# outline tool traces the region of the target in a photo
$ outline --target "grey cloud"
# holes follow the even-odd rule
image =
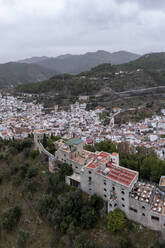
[[[161,51],[164,49],[165,35],[165,29],[164,25],[165,19],[165,5],[164,1],[142,0],[82,0],[34,0],[0,0],[0,30],[1,34],[0,49],[0,62],[33,56],[38,56],[42,55],[55,56],[64,53],[80,53],[100,49],[104,49],[109,51],[124,50],[128,50],[139,53],[143,53],[153,51]],[[160,5],[156,4],[160,1]]]

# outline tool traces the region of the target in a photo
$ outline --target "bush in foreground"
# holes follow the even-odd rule
[[[120,210],[119,209],[115,209],[115,210],[109,213],[108,216],[108,221],[107,226],[109,231],[113,233],[117,233],[115,232],[120,231],[125,228],[127,220],[124,213]]]

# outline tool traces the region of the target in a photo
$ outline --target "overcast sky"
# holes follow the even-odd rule
[[[2,63],[11,60],[15,60],[33,56],[55,56],[67,53],[77,54],[84,53],[88,51],[104,50],[112,52],[120,50],[126,50],[141,54],[153,51],[165,51],[165,0],[0,0],[0,62]]]

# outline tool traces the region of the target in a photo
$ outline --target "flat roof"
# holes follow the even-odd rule
[[[106,158],[111,155],[105,152],[100,152],[100,153],[96,155],[97,154],[91,154],[89,157],[93,158],[93,161],[88,164],[88,168],[96,169],[100,164],[100,163],[105,164],[106,162]]]
[[[81,139],[77,138],[73,138],[68,140],[65,142],[69,145],[78,145],[82,143],[83,141]]]
[[[159,184],[159,186],[165,186],[165,176],[161,176]]]
[[[116,182],[125,186],[128,187],[131,185],[138,173],[139,172],[129,170],[129,169],[118,166],[113,165],[112,163],[108,163],[108,167],[107,168],[109,169],[108,173],[104,174],[104,171],[98,170],[97,173],[109,178]]]

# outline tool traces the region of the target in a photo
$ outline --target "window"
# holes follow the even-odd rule
[[[123,205],[122,203],[122,207],[125,207],[124,203]]]
[[[126,201],[124,200],[126,199],[122,198],[121,197],[122,201]]]
[[[89,191],[91,191],[91,188],[89,188]]]
[[[135,209],[131,207],[129,209],[134,212],[137,213],[137,209]]]
[[[142,206],[143,209],[145,209],[145,206]]]
[[[104,185],[106,185],[106,180],[104,180]]]
[[[118,205],[115,203],[114,206],[115,207]]]
[[[106,197],[108,196],[104,194],[104,197]]]
[[[112,207],[112,204],[110,202],[109,206]]]
[[[105,191],[107,191],[105,187],[104,190]]]
[[[78,169],[77,165],[75,168]]]
[[[121,193],[124,195],[125,193],[122,189]]]
[[[91,177],[88,177],[89,181],[91,181]]]
[[[142,215],[143,216],[145,216],[144,212]]]
[[[115,191],[115,187],[113,185],[112,190]]]
[[[89,171],[87,172],[90,174],[93,172]]]
[[[153,216],[151,216],[151,219],[154,220],[159,221],[159,217]]]

